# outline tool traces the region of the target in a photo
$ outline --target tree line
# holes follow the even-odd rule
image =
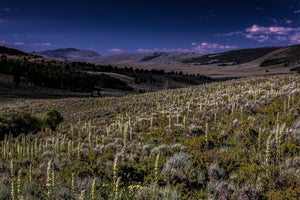
[[[133,90],[126,83],[118,79],[102,74],[90,74],[83,72],[76,71],[75,69],[63,69],[62,67],[44,63],[30,62],[24,57],[24,60],[8,60],[6,55],[2,55],[0,61],[0,73],[4,74],[13,75],[13,80],[17,87],[22,80],[31,85],[53,88],[62,89],[68,89],[74,91],[88,91],[92,90],[96,87],[110,88],[126,90]]]

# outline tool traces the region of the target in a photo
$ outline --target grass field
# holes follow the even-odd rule
[[[297,199],[300,189],[300,75],[281,75],[247,78],[207,84],[193,87],[120,97],[92,98],[78,98],[42,99],[18,98],[7,96],[0,99],[0,116],[23,112],[29,112],[39,117],[44,116],[48,109],[53,108],[61,113],[64,120],[54,132],[47,127],[35,134],[21,134],[13,138],[8,136],[0,142],[0,199],[208,199]]]

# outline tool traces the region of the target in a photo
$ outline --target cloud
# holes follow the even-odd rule
[[[0,19],[0,23],[3,23],[5,21],[2,19]]]
[[[23,46],[24,44],[24,42],[15,42],[13,43],[12,44],[12,45],[17,46]]]
[[[56,46],[49,42],[39,43],[27,43],[20,41],[13,42],[9,42],[5,40],[1,40],[0,43],[0,45],[11,46],[36,46],[43,47]]]
[[[0,43],[0,45],[8,45],[8,42],[4,40],[1,40]]]
[[[42,46],[40,47],[48,46],[52,46],[52,43],[48,42],[44,42],[46,43],[34,43],[29,45],[32,46]]]
[[[217,51],[224,50],[233,49],[238,48],[235,46],[218,44],[216,43],[211,43],[203,42],[201,43],[191,42],[192,48],[188,49],[189,48],[173,48],[175,49],[169,48],[158,48],[148,49],[140,48],[136,50],[136,51],[140,53],[153,52],[194,52],[202,54],[213,53]]]
[[[190,49],[176,48],[178,49],[166,48],[154,48],[150,49],[140,48],[136,50],[136,51],[140,53],[153,52],[191,52],[191,50]]]
[[[300,43],[300,32],[296,33],[293,35],[289,37],[291,38],[289,38],[292,43]]]
[[[276,25],[278,22],[278,20],[274,18],[269,18],[267,19],[275,23]]]
[[[238,31],[220,34],[217,34],[217,36],[222,36],[226,37],[238,35],[244,36],[245,38],[254,40],[261,43],[264,42],[270,42],[274,43],[281,42],[285,41],[291,43],[299,43],[300,41],[300,27],[296,27],[276,26],[260,26],[255,24],[250,27],[247,28],[243,31]],[[270,20],[286,24],[288,24],[292,23],[292,20],[287,19],[281,20],[277,20],[273,18],[268,19]]]
[[[11,11],[11,9],[9,8],[4,8],[6,9],[2,9],[7,12]]]
[[[268,27],[253,25],[253,26],[246,29],[245,32],[245,36],[246,38],[255,40],[259,42],[264,42],[268,41],[275,42],[289,41],[293,43],[297,42],[298,40],[299,42],[298,37],[300,34],[300,29],[299,27],[293,28],[295,27],[272,26]]]
[[[118,48],[114,48],[112,49],[108,49],[107,51],[115,53],[119,53],[123,51],[122,49]]]
[[[292,20],[288,19],[284,19],[285,23],[287,24],[291,24],[292,22]]]
[[[300,30],[299,28],[284,27],[278,26],[272,26],[268,27],[260,26],[254,24],[253,26],[246,29],[246,32],[250,34],[259,34],[270,35],[274,34],[279,35],[286,35],[293,31],[295,31]]]
[[[265,42],[265,41],[269,40],[270,37],[266,35],[261,35],[249,34],[244,35],[246,36],[246,38],[255,40],[259,42]]]
[[[296,14],[299,14],[300,13],[300,9],[292,11]]]
[[[226,50],[238,48],[235,46],[229,45],[225,45],[214,43],[210,43],[204,42],[200,44],[192,49],[195,52],[203,54],[210,53],[212,53],[216,51],[217,50]]]
[[[216,34],[216,36],[225,36],[225,37],[237,35],[240,35],[244,32],[240,31],[236,31],[234,32],[224,33],[220,34]]]

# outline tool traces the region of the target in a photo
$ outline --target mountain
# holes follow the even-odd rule
[[[238,50],[234,50],[226,52],[214,54],[210,54],[192,58],[186,59],[181,62],[183,63],[192,63],[200,65],[214,64],[227,65],[232,65],[246,63],[256,59],[265,55],[282,47],[261,47],[263,48],[242,49]]]
[[[193,52],[147,52],[149,53],[137,54],[132,54],[126,53],[118,54],[106,57],[102,60],[102,62],[113,63],[138,63],[157,64],[170,64],[172,63],[181,61],[181,60],[197,56],[199,55]]]
[[[34,52],[34,54],[42,56],[53,59],[65,60],[76,61],[82,61],[94,63],[136,63],[159,64],[167,64],[181,61],[181,60],[193,57],[198,56],[198,54],[191,52],[151,52],[138,54],[126,53],[117,54],[109,56],[102,56],[95,52],[87,50],[83,50],[72,48],[67,48],[63,49],[48,50],[39,52]]]
[[[66,60],[73,61],[92,62],[98,61],[102,59],[102,56],[99,54],[93,51],[87,50],[83,50],[72,48],[65,48],[61,49],[49,50],[38,52],[33,52],[34,54],[42,56],[53,59]]]

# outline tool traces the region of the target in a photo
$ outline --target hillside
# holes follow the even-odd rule
[[[270,57],[262,62],[260,66],[263,67],[274,65],[280,65],[280,64],[291,67],[296,66],[300,63],[300,45],[291,45],[293,46],[289,46],[282,49],[282,51]]]
[[[214,81],[208,77],[197,74],[187,75],[182,72],[172,72],[167,73],[163,70],[152,70],[134,69],[131,67],[120,68],[110,65],[98,65],[84,62],[72,61],[60,61],[29,54],[15,50],[3,47],[0,62],[0,95],[28,95],[32,97],[41,96],[49,97],[86,96],[119,96],[126,95],[130,93],[139,93],[174,88],[186,87],[206,83]],[[74,50],[70,49],[61,51],[65,52],[72,52],[74,55]]]
[[[11,48],[8,48],[4,46],[0,46],[0,54],[11,55],[25,56],[29,56],[32,55],[25,52],[15,49]]]
[[[136,54],[128,54],[122,53],[124,54],[118,54],[110,56],[104,58],[101,62],[112,63],[137,63],[158,64],[172,64],[170,63],[178,62],[184,59],[197,56],[198,54],[191,52],[148,52],[150,53]]]
[[[282,75],[278,76],[254,77],[173,90],[114,98],[25,99],[0,98],[0,132],[3,139],[0,143],[1,180],[0,181],[1,199],[10,199],[12,194],[18,197],[23,196],[27,199],[69,199],[81,197],[85,199],[254,199],[297,199],[300,191],[299,162],[300,140],[299,136],[300,112],[300,75]],[[61,113],[64,120],[54,131],[47,126],[41,129],[38,123],[41,117],[47,119],[46,110],[53,108]],[[14,137],[4,137],[8,132],[15,133]],[[25,111],[32,113],[35,117],[28,114],[19,114]],[[30,122],[31,126],[24,126]]]
[[[172,63],[180,61],[184,59],[197,56],[198,54],[192,52],[188,53],[176,52],[153,52],[133,54],[134,53],[122,53],[109,56],[102,56],[95,52],[86,50],[82,50],[71,48],[64,49],[60,49],[50,50],[39,52],[34,52],[34,54],[42,56],[49,58],[63,60],[76,61],[96,63],[142,63],[157,64],[161,64]]]
[[[188,59],[183,60],[182,62],[185,63],[194,63],[199,65],[214,64],[227,65],[234,65],[239,64],[246,63],[263,56],[279,48],[280,47],[264,47],[262,48],[244,49],[236,50],[215,54],[210,54]]]
[[[38,52],[34,52],[34,54],[42,56],[53,59],[64,60],[74,61],[91,62],[97,62],[98,59],[99,61],[102,57],[101,55],[93,51],[76,49],[74,48],[64,48],[66,49],[61,49],[49,50]]]
[[[191,74],[199,74],[213,78],[222,79],[256,76],[278,74],[283,74],[290,73],[290,67],[294,66],[298,62],[296,58],[297,52],[297,45],[293,46],[281,47],[268,47],[248,49],[243,49],[213,54],[199,56],[199,54],[188,52],[152,52],[135,54],[125,53],[117,54],[94,59],[92,57],[86,62],[96,63],[102,65],[106,64],[116,66],[120,68],[130,67],[139,69],[150,70],[154,69],[159,70],[163,70],[166,72],[181,72]],[[294,60],[291,64],[285,63],[285,59]],[[295,68],[294,72],[299,68]],[[273,65],[275,59],[275,65]],[[261,67],[263,64],[265,67]]]

